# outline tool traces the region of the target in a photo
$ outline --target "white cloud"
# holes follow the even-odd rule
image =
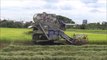
[[[80,1],[86,4],[91,3],[95,3],[99,0],[82,0]]]
[[[16,7],[17,9],[17,7],[21,8],[32,7],[40,7],[44,5],[45,4],[47,3],[41,0],[1,0],[1,8],[11,8]]]
[[[107,3],[107,0],[98,0],[98,3]]]
[[[18,20],[22,19],[23,20],[27,21],[27,20],[31,21],[32,20],[32,16],[36,13],[39,13],[44,11],[46,12],[58,14],[71,18],[77,23],[83,22],[81,21],[84,19],[90,20],[88,21],[90,22],[96,22],[103,21],[107,20],[106,17],[106,6],[105,6],[107,2],[106,0],[94,0],[96,1],[90,0],[91,1],[87,0],[88,1],[84,0],[85,1],[87,2],[83,2],[83,0],[54,0],[55,1],[51,0],[1,0],[1,18],[6,18]]]

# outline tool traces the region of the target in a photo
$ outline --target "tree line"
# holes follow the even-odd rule
[[[4,20],[0,20],[0,27],[1,27],[14,28],[26,28],[32,24],[32,21],[28,22],[18,21],[9,20],[3,19]]]
[[[72,28],[77,29],[98,29],[107,30],[107,22],[98,23],[100,22],[96,23],[91,23],[85,24],[77,25],[74,27]]]
[[[27,27],[33,24],[33,22],[31,21],[29,22],[17,21],[4,19],[2,21],[0,18],[0,27],[4,27],[13,28],[29,28]],[[73,21],[71,21],[73,20],[66,17],[59,15],[58,15],[55,17],[59,20],[61,20],[67,23],[76,23]]]
[[[21,21],[7,20],[5,19],[1,20],[0,18],[0,27],[4,27],[13,28],[29,28],[27,27],[33,24],[33,22],[32,21],[26,22]],[[84,24],[78,25],[80,24],[73,26],[67,26],[67,28],[78,29],[98,29],[107,30],[107,22],[98,23],[100,22],[96,23],[92,23]],[[74,20],[73,22],[72,19],[59,15],[57,17],[58,20],[61,20],[65,22],[66,23],[70,23],[75,24]]]

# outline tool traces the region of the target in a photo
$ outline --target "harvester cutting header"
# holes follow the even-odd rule
[[[65,24],[64,21],[60,20],[59,20],[55,17],[58,15],[52,14],[48,14],[45,12],[42,13],[39,13],[34,15],[33,18],[34,22],[33,27],[33,37],[32,38],[34,43],[37,44],[51,44],[56,42],[63,38],[65,40],[66,40],[67,43],[72,44],[80,44],[83,43],[81,44],[85,43],[81,40],[77,40],[79,39],[72,38],[65,34],[63,30],[65,29],[66,22]]]

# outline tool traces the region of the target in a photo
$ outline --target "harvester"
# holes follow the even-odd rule
[[[48,14],[45,12],[42,13],[39,13],[34,15],[33,18],[34,22],[33,26],[33,30],[32,39],[33,43],[38,44],[52,44],[57,42],[58,44],[59,42],[58,41],[61,39],[64,39],[67,43],[68,44],[73,44],[74,45],[87,43],[86,42],[85,40],[79,40],[75,38],[72,38],[65,34],[64,31],[66,23],[63,22],[65,21],[59,20],[55,17],[58,15],[54,14]]]

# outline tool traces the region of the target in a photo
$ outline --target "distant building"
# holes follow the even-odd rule
[[[102,24],[107,24],[107,22],[105,21],[103,21]]]
[[[83,23],[81,24],[87,24],[87,20],[83,20]]]

